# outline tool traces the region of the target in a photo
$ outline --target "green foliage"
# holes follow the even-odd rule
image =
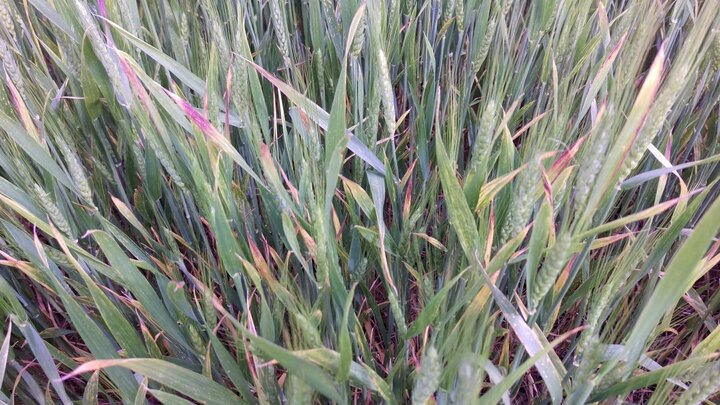
[[[491,403],[697,403],[718,398],[720,218],[720,33],[720,2],[712,0],[541,0],[349,1],[114,0],[0,0],[0,280],[0,403],[83,404],[375,403],[456,404]]]

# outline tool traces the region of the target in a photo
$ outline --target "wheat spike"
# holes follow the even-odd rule
[[[425,352],[421,360],[421,365],[416,377],[411,400],[413,405],[425,405],[429,399],[437,389],[442,372],[442,364],[437,350],[431,345]]]
[[[570,256],[573,238],[568,232],[561,232],[555,243],[551,249],[546,259],[533,284],[530,296],[530,308],[535,309],[540,302],[547,294],[550,290],[564,266]]]

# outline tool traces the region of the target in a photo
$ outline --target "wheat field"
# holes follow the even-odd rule
[[[599,404],[720,404],[720,0],[0,0],[0,403],[15,404]]]

